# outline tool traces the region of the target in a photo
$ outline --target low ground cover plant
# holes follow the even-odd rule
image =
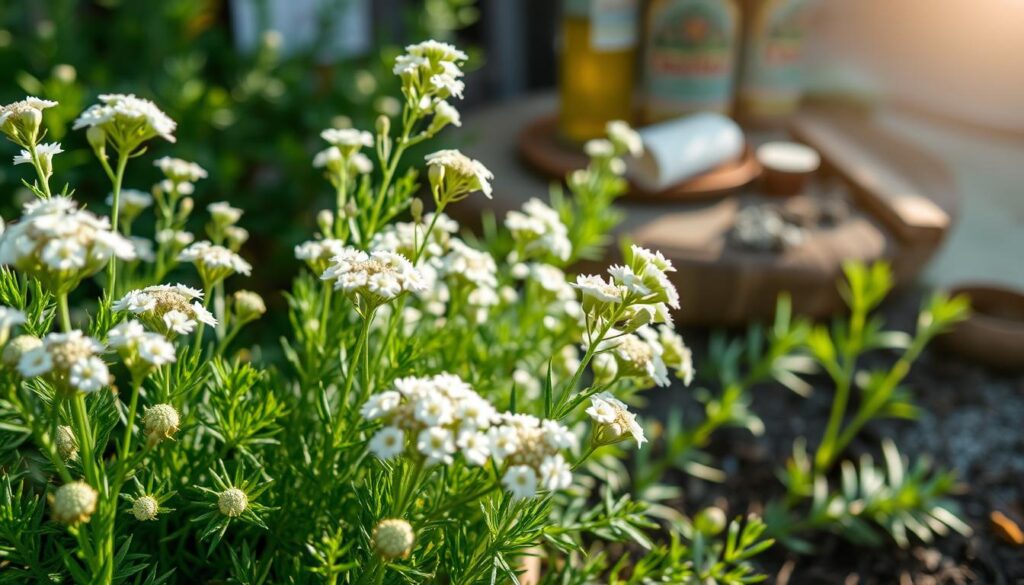
[[[281,363],[267,363],[262,348],[245,344],[245,327],[267,313],[263,298],[236,285],[259,267],[246,259],[242,212],[225,201],[207,206],[202,235],[187,231],[200,220],[191,194],[208,173],[194,162],[164,156],[151,161],[165,177],[147,193],[124,188],[127,167],[146,162],[154,142],[174,142],[175,123],[153,103],[131,95],[105,94],[75,120],[111,182],[110,218],[93,212],[104,205],[54,181],[54,160],[63,150],[40,129],[51,100],[29,98],[0,108],[0,130],[22,150],[13,161],[33,168],[32,200],[0,236],[0,340],[2,359],[0,414],[0,581],[100,583],[491,583],[516,581],[533,559],[542,558],[545,583],[752,583],[765,579],[750,561],[779,539],[798,542],[799,513],[834,508],[826,477],[851,435],[873,416],[906,412],[897,384],[923,343],[954,317],[946,304],[937,304],[894,372],[869,377],[867,403],[846,427],[842,421],[859,351],[885,343],[867,314],[877,301],[855,301],[867,290],[850,271],[855,328],[834,327],[830,355],[826,332],[780,314],[771,335],[719,353],[722,393],[707,395],[704,424],[658,433],[656,447],[631,406],[650,387],[692,383],[695,370],[690,350],[672,327],[671,311],[680,308],[670,262],[658,252],[629,244],[604,274],[570,274],[573,262],[601,257],[617,219],[610,206],[625,190],[623,158],[641,153],[640,139],[625,123],[610,123],[607,138],[588,142],[589,166],[567,176],[568,195],[528,201],[521,209],[487,222],[480,238],[465,234],[446,211],[467,197],[490,197],[493,177],[484,164],[454,150],[435,151],[406,173],[398,173],[405,152],[461,121],[454,101],[462,97],[464,52],[431,40],[409,47],[394,63],[403,105],[398,116],[378,118],[374,133],[347,127],[323,130],[324,149],[311,161],[334,191],[334,206],[317,214],[318,232],[293,247],[300,271],[286,295],[292,331],[280,340]],[[795,456],[784,477],[792,496],[775,516],[790,523],[769,526],[753,515],[729,519],[716,507],[685,516],[670,504],[677,492],[662,481],[675,466],[711,478],[720,473],[700,451],[719,427],[762,425],[748,407],[750,386],[769,377],[792,383],[799,378],[792,357],[806,349],[837,381],[837,422],[823,441],[813,468]],[[858,493],[843,463],[843,514],[825,517],[851,523],[855,506],[899,540],[901,532],[881,516],[893,507],[877,497],[870,464],[860,466]],[[888,486],[924,480],[918,473],[899,477],[887,447]],[[927,499],[926,514],[950,526]],[[741,354],[752,369],[739,375]],[[941,481],[927,495],[945,495]],[[418,197],[423,186],[433,210]]]

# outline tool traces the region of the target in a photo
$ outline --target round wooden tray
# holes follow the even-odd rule
[[[535,119],[526,125],[520,133],[518,139],[519,154],[530,167],[551,179],[562,180],[571,171],[585,167],[589,159],[578,148],[559,137],[557,115],[547,115]],[[739,159],[722,165],[699,176],[661,191],[649,191],[632,182],[629,198],[641,200],[657,200],[664,201],[668,199],[682,201],[714,198],[746,185],[759,176],[761,168],[749,146]]]

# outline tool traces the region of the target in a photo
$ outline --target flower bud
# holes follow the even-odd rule
[[[324,209],[317,214],[316,221],[321,231],[325,236],[329,236],[333,231],[334,219],[334,215],[330,210]]]
[[[157,518],[159,510],[159,503],[153,496],[145,495],[138,498],[133,502],[132,513],[135,518],[140,521],[151,521]]]
[[[415,535],[411,526],[407,521],[400,519],[387,519],[380,522],[374,529],[372,535],[372,545],[374,549],[383,559],[388,561],[407,558],[411,553],[415,539]]]
[[[41,124],[43,115],[41,110],[34,108],[30,108],[21,113],[21,122],[26,141],[26,143],[35,143],[39,128]]]
[[[30,335],[20,335],[10,340],[4,348],[0,360],[6,366],[10,368],[15,368],[24,354],[43,345],[42,340]]]
[[[88,522],[91,516],[95,512],[98,496],[97,491],[83,481],[76,481],[62,485],[56,491],[52,503],[52,515],[54,520],[67,524],[75,524],[79,522]]]
[[[694,526],[698,532],[706,536],[712,537],[721,533],[725,528],[727,521],[726,515],[724,511],[717,507],[709,507],[699,512],[694,519]]]
[[[410,205],[410,212],[414,223],[421,223],[424,205],[421,199],[417,198],[412,198]]]
[[[245,242],[248,241],[250,235],[247,229],[238,226],[229,226],[225,228],[225,235],[228,248],[234,251],[238,251]]]
[[[236,317],[240,322],[248,322],[259,318],[266,313],[267,309],[263,298],[258,294],[254,292],[245,290],[241,290],[234,293],[233,298]]]
[[[185,197],[179,202],[179,207],[178,214],[179,218],[187,218],[192,212],[194,208],[194,200],[190,197]]]
[[[248,497],[242,490],[232,487],[220,493],[218,500],[218,508],[221,513],[229,517],[238,517],[245,511],[248,506]]]
[[[107,136],[106,131],[100,126],[90,126],[86,133],[87,140],[90,146],[98,156],[103,157],[105,156],[105,148]]]
[[[56,447],[61,458],[66,462],[77,460],[78,450],[78,444],[77,439],[73,431],[69,426],[63,425],[59,425],[54,439]]]
[[[166,439],[171,439],[178,430],[180,421],[178,412],[170,404],[158,404],[150,408],[146,409],[143,419],[147,440],[152,444],[156,444]]]
[[[380,115],[376,120],[375,127],[377,134],[381,136],[388,136],[390,132],[390,118],[385,115]]]

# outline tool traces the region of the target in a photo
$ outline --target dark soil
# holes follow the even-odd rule
[[[771,577],[768,582],[778,584],[943,585],[978,584],[1007,585],[1024,584],[1024,548],[1016,547],[997,536],[988,517],[997,510],[1024,527],[1024,376],[995,373],[930,348],[917,363],[906,381],[923,413],[917,421],[876,421],[867,427],[845,455],[855,458],[865,451],[877,456],[880,440],[890,436],[906,457],[932,456],[938,466],[955,469],[965,489],[957,497],[963,517],[975,531],[969,538],[954,534],[929,545],[918,542],[906,551],[893,544],[880,549],[858,548],[829,533],[808,535],[818,548],[814,556],[798,555],[778,544],[758,560]],[[716,484],[686,476],[671,478],[685,487],[684,506],[690,511],[712,504],[724,507],[730,515],[759,510],[765,501],[784,492],[775,472],[791,453],[794,438],[805,436],[812,450],[823,432],[831,402],[832,390],[826,379],[810,378],[816,389],[810,398],[801,397],[776,384],[754,389],[754,409],[765,423],[765,434],[756,438],[744,430],[724,430],[715,435],[709,451],[728,476],[724,484]],[[908,331],[915,322],[921,296],[913,291],[894,296],[882,309],[891,327]],[[695,415],[702,410],[690,401],[687,390],[674,387],[647,395],[660,411],[671,404]],[[684,332],[700,364],[707,337],[706,331]],[[892,361],[892,356],[882,354],[868,359]]]

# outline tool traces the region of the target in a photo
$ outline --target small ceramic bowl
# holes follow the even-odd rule
[[[776,141],[763,144],[756,149],[756,158],[763,168],[762,181],[765,192],[770,195],[789,196],[802,192],[810,177],[819,169],[821,162],[820,154],[814,149],[798,142]]]
[[[995,369],[1019,371],[1024,369],[1024,293],[997,286],[969,284],[955,288],[950,294],[965,294],[970,297],[972,309],[970,317],[936,340],[943,349]]]

